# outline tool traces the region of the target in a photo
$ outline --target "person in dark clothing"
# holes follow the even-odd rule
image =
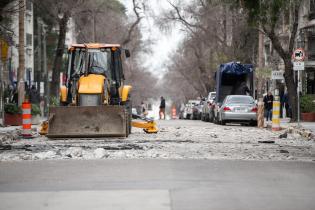
[[[38,93],[35,86],[33,84],[29,92],[30,100],[30,101],[32,104],[36,104],[39,103],[38,97]]]
[[[291,117],[291,111],[289,103],[288,93],[286,91],[283,96],[283,101],[286,113],[286,117]]]
[[[166,108],[165,100],[163,96],[161,96],[161,100],[159,110],[160,108],[159,113],[159,118],[162,119],[162,114],[163,116],[164,121],[165,119],[165,106]]]
[[[271,92],[269,91],[267,95],[265,96],[263,100],[264,102],[265,113],[266,121],[271,120],[272,120],[272,111],[274,98]]]
[[[250,91],[247,85],[246,86],[246,82],[242,81],[244,82],[240,82],[238,81],[236,85],[234,87],[232,91],[232,95],[250,95]]]

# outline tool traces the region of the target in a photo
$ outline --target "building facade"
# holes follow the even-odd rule
[[[300,47],[304,49],[306,54],[305,63],[305,69],[303,79],[303,92],[306,94],[315,94],[315,0],[303,0],[300,8],[299,17],[299,32],[297,38],[297,47]]]
[[[24,35],[24,39],[25,45],[24,49],[25,55],[25,74],[24,78],[29,86],[33,83],[34,79],[34,29],[33,4],[31,0],[25,0],[25,6],[24,29],[25,27]],[[17,75],[19,63],[18,45],[19,43],[19,17],[18,12],[14,14],[13,13],[11,22],[10,27],[13,33],[12,38],[12,43],[9,49],[7,62],[10,62],[4,70],[5,75],[4,79],[7,78],[8,80],[5,84],[17,82]],[[16,4],[16,1],[12,1],[7,7],[12,7],[13,4]]]

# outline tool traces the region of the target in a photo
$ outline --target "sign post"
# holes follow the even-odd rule
[[[301,86],[300,75],[300,71],[303,71],[304,69],[304,65],[305,53],[303,49],[301,48],[299,48],[295,50],[292,55],[293,63],[293,69],[294,71],[298,71],[298,78],[297,93],[298,105],[297,109],[298,115],[298,126],[300,126],[300,92]]]

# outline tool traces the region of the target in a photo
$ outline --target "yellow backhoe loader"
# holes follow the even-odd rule
[[[62,86],[60,90],[60,106],[54,107],[50,107],[49,111],[48,124],[47,137],[53,138],[78,137],[101,137],[108,136],[127,137],[131,131],[131,122],[132,116],[131,111],[130,86],[124,84],[124,75],[122,67],[122,54],[124,53],[126,57],[130,56],[129,51],[116,44],[109,44],[91,43],[89,44],[73,44],[68,51],[68,63],[65,86]],[[142,126],[148,126],[145,122]]]

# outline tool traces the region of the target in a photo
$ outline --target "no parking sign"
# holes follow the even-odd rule
[[[292,59],[295,61],[304,61],[305,57],[305,51],[301,48],[297,48],[299,49],[296,49],[292,55]]]

